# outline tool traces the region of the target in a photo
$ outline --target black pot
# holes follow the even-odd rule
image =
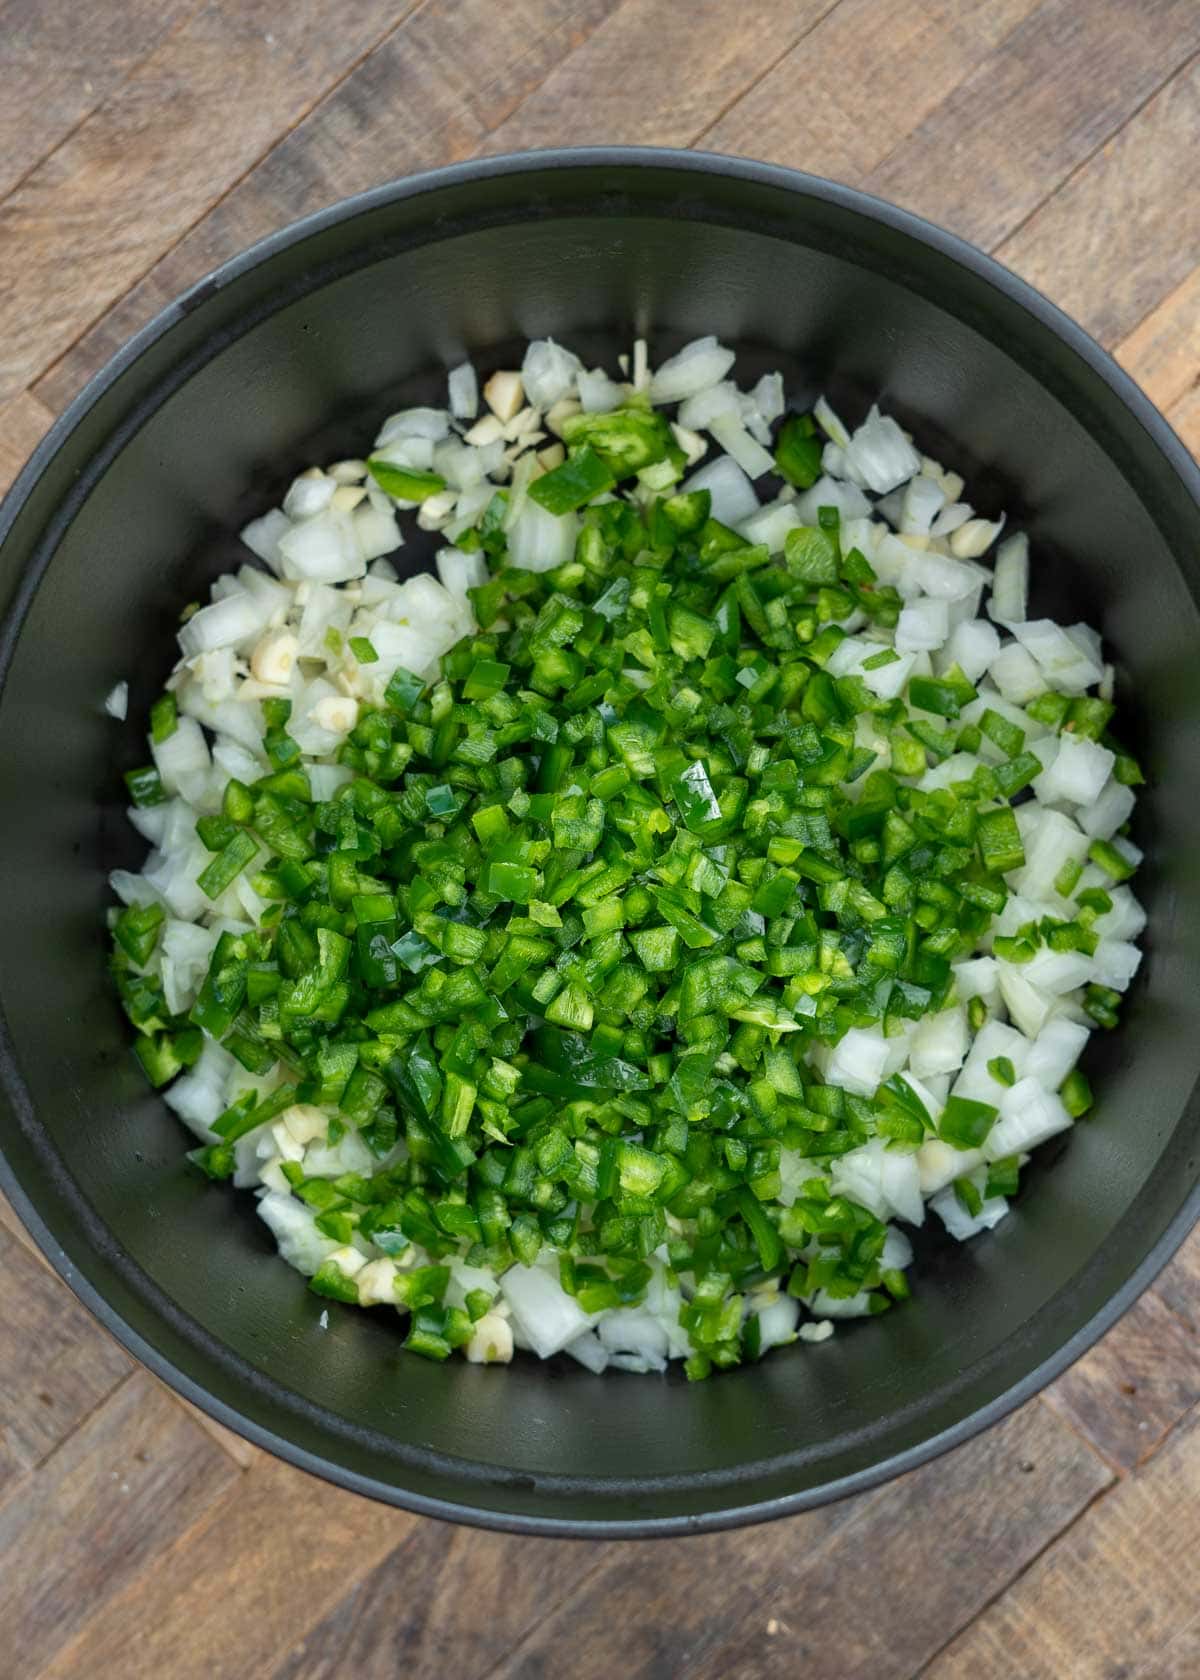
[[[387,186],[297,224],[227,265],[161,314],[82,394],[35,454],[0,518],[0,593],[10,605],[0,658],[1,851],[6,904],[0,964],[3,1186],[72,1288],[129,1348],[185,1395],[251,1439],[347,1486],[429,1514],[546,1533],[644,1535],[716,1527],[797,1510],[897,1474],[997,1419],[1065,1367],[1126,1308],[1187,1232],[1197,1214],[1200,928],[1200,676],[1197,631],[1200,474],[1159,415],[1092,341],[1022,282],[958,240],[856,192],[779,169],[692,154],[593,151],[490,160]],[[1094,1116],[1039,1156],[1010,1218],[964,1247],[921,1233],[914,1301],[889,1315],[695,1386],[520,1359],[504,1372],[410,1358],[391,1316],[328,1309],[279,1258],[248,1197],[203,1182],[184,1167],[185,1134],[139,1075],[105,971],[106,870],[142,856],[124,820],[119,773],[144,757],[140,725],[116,727],[101,704],[116,679],[131,678],[131,719],[141,720],[169,665],[177,609],[238,558],[238,526],[273,502],[298,464],[361,451],[388,410],[443,393],[444,370],[467,354],[503,366],[527,337],[550,334],[608,361],[642,332],[657,355],[710,330],[745,351],[740,373],[782,367],[791,393],[826,391],[855,420],[876,395],[932,453],[961,469],[982,511],[1006,510],[1032,534],[1037,609],[1097,623],[1115,651],[1128,734],[1153,780],[1139,808],[1151,953],[1119,1031],[1093,1045],[1088,1065],[1101,1098]]]

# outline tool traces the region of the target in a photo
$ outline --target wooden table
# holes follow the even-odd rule
[[[1192,0],[377,0],[0,0],[0,475],[6,480],[83,380],[164,301],[252,239],[336,198],[396,175],[487,152],[563,143],[644,142],[758,155],[857,183],[955,228],[1037,283],[1116,352],[1195,449],[1200,449],[1200,4]],[[1200,1240],[1194,1240],[1100,1346],[1025,1410],[957,1452],[867,1496],[766,1528],[658,1545],[562,1543],[479,1534],[388,1511],[304,1477],[213,1426],[133,1365],[38,1259],[5,1209],[0,1369],[0,1673],[18,1680],[305,1680],[515,1677],[863,1680],[1186,1680],[1200,1673]]]

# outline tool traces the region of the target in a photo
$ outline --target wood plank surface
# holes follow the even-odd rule
[[[402,1670],[407,1680],[468,1680],[487,1675],[530,1629],[601,1569],[608,1558],[629,1548],[603,1543],[573,1543],[474,1532],[444,1524],[419,1523],[393,1551],[288,1653],[271,1680],[339,1680],[350,1674],[358,1680],[392,1680]]]
[[[226,1492],[237,1477],[236,1467],[147,1374],[130,1377],[64,1444],[35,1477],[27,1480],[0,1505],[0,1553],[11,1565],[0,1572],[0,1647],[4,1652],[4,1672],[14,1677],[36,1674],[132,1580],[153,1579],[164,1552]]]
[[[164,37],[197,9],[201,0],[125,0],[124,5],[77,5],[74,0],[0,0],[0,144],[0,196],[9,193],[22,177],[47,156],[125,80]]]
[[[310,0],[0,0],[0,490],[84,381],[161,305],[253,239],[337,198],[406,172],[514,147],[614,141],[703,146],[828,173],[908,205],[995,250],[1108,344],[1196,452],[1200,445],[1200,4],[1186,0],[699,0],[361,0],[333,9]],[[874,1493],[769,1527],[652,1545],[551,1542],[455,1529],[368,1504],[280,1464],[189,1407],[133,1363],[70,1295],[0,1200],[0,1258],[8,1286],[0,1343],[0,1678],[36,1680],[558,1680],[561,1675],[677,1680],[1197,1680],[1200,1663],[1200,1235],[1194,1237],[1111,1334],[1046,1393],[986,1435]]]
[[[469,156],[617,6],[619,0],[512,0],[501,8],[492,0],[427,0],[247,176],[37,383],[38,396],[52,408],[59,410],[133,332],[188,285],[265,233],[329,202],[405,173],[446,164]]]
[[[929,5],[926,0],[844,0],[802,41],[704,134],[703,145],[717,151],[757,157],[860,184],[990,56],[1037,6],[1039,0],[964,0],[950,7]]]
[[[5,1281],[5,1302],[0,1349],[0,1461],[11,1472],[36,1468],[110,1394],[132,1369],[128,1357],[52,1272],[14,1239],[0,1233],[0,1263]],[[0,1488],[6,1477],[0,1468]]]
[[[1122,1481],[933,1662],[922,1680],[1062,1680],[1112,1680],[1155,1675],[1158,1651],[1195,1623],[1200,1602],[1200,1419],[1193,1419],[1140,1471]]]
[[[1200,6],[1185,0],[1044,0],[865,181],[867,188],[947,225],[985,248],[992,248],[1017,228],[1067,176],[1090,158],[1200,45]]]
[[[624,143],[687,146],[700,137],[745,88],[767,73],[833,9],[834,0],[743,0],[735,6],[724,0],[692,0],[686,7],[663,7],[660,0],[626,0],[580,49],[563,62],[487,141],[487,151],[511,151],[564,144],[564,120],[570,124],[570,144],[602,144],[619,130]]]
[[[1200,385],[1200,266],[1190,271],[1180,284],[1138,323],[1117,348],[1116,357],[1163,411],[1169,413]]]
[[[8,276],[0,294],[0,399],[20,391],[128,286],[320,96],[386,33],[394,18],[394,0],[363,0],[339,10],[337,27],[327,27],[328,8],[318,0],[214,0],[163,42],[102,105],[0,203],[0,270]]]
[[[1148,1291],[1103,1341],[1080,1360],[1047,1391],[1046,1402],[1084,1435],[1111,1464],[1125,1471],[1148,1459],[1157,1449],[1166,1435],[1200,1399],[1200,1342],[1194,1329],[1173,1311],[1156,1290]]]
[[[1195,268],[1200,240],[1200,194],[1191,175],[1185,183],[1180,174],[1194,156],[1200,129],[1200,59],[1194,58],[1146,103],[1145,107],[999,248],[998,255],[1060,304],[1103,343],[1113,345],[1129,335],[1173,289],[1182,285]]]
[[[574,1680],[606,1680],[614,1669],[636,1680],[686,1673],[690,1680],[804,1675],[806,1680],[886,1680],[913,1675],[925,1660],[1082,1511],[1113,1479],[1080,1439],[1035,1405],[959,1451],[874,1493],[755,1531],[659,1543],[649,1570],[638,1547],[621,1546],[495,1670],[496,1680],[553,1680],[559,1653],[570,1648]],[[986,1501],[975,1497],[980,1485],[990,1489]]]
[[[210,1680],[218,1673],[227,1680],[260,1674],[270,1658],[300,1637],[416,1524],[416,1519],[343,1492],[265,1456],[242,1477],[207,1522],[195,1523],[181,1539],[87,1619],[75,1640],[40,1672],[59,1680],[85,1675],[121,1675],[123,1680]],[[219,1450],[204,1436],[210,1455]]]

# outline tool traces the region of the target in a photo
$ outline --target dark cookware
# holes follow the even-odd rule
[[[287,228],[213,274],[161,314],[90,385],[37,450],[0,516],[2,874],[0,1180],[52,1261],[105,1325],[179,1391],[254,1440],[346,1486],[434,1515],[546,1533],[641,1535],[704,1529],[795,1511],[898,1473],[994,1421],[1060,1371],[1118,1317],[1196,1218],[1200,965],[1200,668],[1197,633],[1200,472],[1147,400],[1086,335],[1022,282],[955,238],[851,190],[767,166],[691,154],[595,150],[489,160],[386,186]],[[1151,951],[1119,1032],[1092,1046],[1088,1063],[1101,1099],[1093,1118],[1039,1156],[1009,1220],[964,1248],[922,1232],[913,1303],[891,1314],[698,1385],[519,1360],[505,1372],[402,1355],[396,1320],[324,1306],[278,1258],[249,1201],[186,1170],[182,1129],[140,1077],[104,968],[105,871],[142,855],[123,818],[120,772],[145,756],[139,726],[116,727],[101,702],[118,677],[131,679],[131,719],[141,719],[168,666],[177,609],[238,558],[237,528],[277,497],[298,464],[363,450],[386,411],[440,395],[446,369],[466,354],[502,366],[528,336],[550,334],[608,359],[646,333],[658,355],[705,331],[739,345],[745,373],[781,366],[793,394],[826,391],[854,419],[876,395],[936,454],[964,470],[974,501],[1031,531],[1039,609],[1098,623],[1117,655],[1120,693],[1152,782],[1139,811]]]

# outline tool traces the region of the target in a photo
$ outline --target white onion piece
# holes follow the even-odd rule
[[[420,472],[433,470],[435,441],[426,435],[402,435],[376,447],[372,459],[392,465]],[[373,483],[373,487],[378,491],[381,487]]]
[[[454,437],[436,446],[433,455],[433,468],[455,490],[469,489],[481,483],[484,478],[495,471],[503,461],[505,445],[503,439],[478,447],[466,444]]]
[[[1074,951],[1058,951],[1045,946],[1036,950],[1030,961],[1022,965],[1023,977],[1041,993],[1054,998],[1077,989],[1093,978],[1092,960],[1082,953]]]
[[[386,419],[376,438],[376,450],[403,438],[424,438],[435,444],[449,436],[451,429],[451,416],[446,410],[427,407],[417,407],[397,412]]]
[[[544,412],[564,397],[573,393],[577,374],[582,371],[582,364],[575,354],[548,338],[533,341],[528,345],[521,370],[522,383],[528,403],[535,408]]]
[[[1070,1128],[1072,1119],[1059,1097],[1043,1088],[1034,1077],[1021,1079],[1003,1094],[999,1104],[999,1116],[983,1145],[985,1155],[991,1160],[1022,1154],[1035,1148],[1053,1136]]]
[[[930,536],[940,539],[949,536],[963,526],[972,516],[973,510],[969,505],[961,502],[950,502],[936,516],[930,529]]]
[[[295,526],[279,541],[283,575],[296,580],[305,579],[333,584],[352,580],[365,574],[366,564],[357,538],[352,516],[335,510],[329,510]]]
[[[468,605],[467,590],[482,586],[488,579],[488,570],[485,558],[480,551],[466,552],[454,547],[447,547],[440,550],[436,558],[437,569],[440,580],[450,595]]]
[[[999,1005],[998,965],[994,957],[982,956],[968,959],[953,965],[958,997],[965,1003],[975,996],[981,997],[992,1011]]]
[[[964,1061],[969,1047],[969,1036],[965,1011],[960,1008],[951,1008],[922,1018],[912,1039],[909,1062],[912,1072],[919,1078],[948,1073],[957,1073]]]
[[[678,423],[689,430],[699,430],[708,429],[714,419],[721,415],[729,415],[739,419],[741,414],[741,401],[737,386],[732,381],[723,381],[697,394],[681,404],[678,413]]]
[[[813,409],[813,415],[816,422],[823,429],[830,440],[843,450],[850,444],[850,433],[822,393],[818,398]]]
[[[826,1290],[819,1289],[808,1303],[811,1311],[825,1319],[851,1319],[872,1316],[871,1295],[864,1291],[849,1297],[835,1297]],[[808,1326],[802,1326],[800,1333],[802,1339]],[[819,1339],[815,1337],[803,1339]]]
[[[1131,943],[1109,939],[1100,939],[1092,959],[1090,979],[1100,985],[1123,991],[1127,989],[1136,973],[1141,961],[1141,951]]]
[[[495,492],[494,486],[485,479],[478,485],[459,493],[454,515],[443,528],[443,534],[452,542],[456,542],[464,533],[475,525],[490,503]]]
[[[281,1254],[285,1260],[306,1275],[313,1275],[324,1261],[337,1251],[339,1244],[323,1236],[317,1229],[313,1211],[292,1196],[270,1191],[258,1201],[257,1212],[274,1234]]]
[[[883,1139],[873,1138],[866,1144],[835,1159],[830,1172],[831,1185],[836,1194],[844,1194],[868,1207],[881,1219],[896,1217],[918,1226],[923,1223],[924,1213],[916,1154],[890,1149]]]
[[[628,1354],[644,1362],[646,1369],[666,1370],[669,1346],[666,1330],[649,1312],[636,1308],[615,1308],[605,1313],[596,1328],[599,1340],[611,1356]]]
[[[465,362],[448,371],[448,396],[450,411],[456,420],[473,420],[478,413],[479,397],[478,378],[471,362]]]
[[[116,895],[125,905],[143,907],[164,902],[162,894],[154,883],[150,881],[144,873],[138,874],[123,870],[113,870],[108,875],[109,884]]]
[[[1045,1090],[1056,1092],[1074,1067],[1090,1036],[1089,1027],[1060,1016],[1049,1019],[1029,1051],[1024,1069],[1026,1077],[1036,1080]]]
[[[927,1198],[935,1198],[937,1193],[952,1184],[954,1180],[969,1173],[983,1161],[983,1155],[981,1150],[960,1150],[938,1138],[928,1138],[916,1152],[920,1191]]]
[[[883,1078],[887,1055],[887,1043],[879,1029],[851,1027],[830,1053],[826,1076],[828,1082],[858,1095],[871,1096]]]
[[[193,657],[214,649],[238,645],[258,636],[269,617],[262,604],[247,591],[237,589],[193,614],[178,632],[178,640],[185,657]],[[298,527],[302,530],[312,527]]]
[[[1013,633],[1042,669],[1052,686],[1064,692],[1079,693],[1099,682],[1103,672],[1102,662],[1089,655],[1069,633],[1067,629],[1047,618],[1012,624]]]
[[[800,1306],[798,1301],[788,1295],[780,1294],[758,1310],[760,1353],[774,1347],[788,1345],[796,1339],[796,1331],[800,1315]]]
[[[984,574],[968,564],[934,552],[916,551],[913,556],[912,569],[924,593],[948,601],[955,601],[971,595],[982,583]],[[968,618],[975,616],[972,610]]]
[[[336,480],[323,474],[303,474],[294,480],[284,498],[281,511],[291,520],[302,520],[313,516],[328,507],[338,486]]]
[[[836,507],[843,521],[868,517],[871,511],[870,503],[857,486],[836,481],[825,475],[795,500],[795,506],[805,524],[816,525],[819,509],[824,506]]]
[[[1078,812],[1077,817],[1080,826],[1090,838],[1111,839],[1129,820],[1135,807],[1135,797],[1132,789],[1111,779],[1092,803]]]
[[[843,445],[848,473],[877,494],[883,494],[904,483],[920,470],[921,458],[894,419],[882,415],[873,404],[866,421],[853,432],[848,445]]]
[[[373,561],[398,549],[403,543],[403,537],[394,513],[377,509],[368,502],[363,502],[352,513],[354,533],[362,560],[366,562]]]
[[[202,730],[192,717],[183,716],[178,718],[175,730],[164,740],[151,743],[151,752],[164,787],[168,793],[178,792],[181,777],[197,772],[207,771],[211,764],[210,752]]]
[[[606,1370],[610,1362],[610,1357],[595,1331],[589,1331],[569,1342],[562,1350],[583,1365],[594,1374],[599,1375]]]
[[[1006,700],[1022,706],[1046,689],[1046,680],[1043,671],[1027,650],[1019,642],[1013,641],[996,653],[988,668],[989,675]]]
[[[657,404],[678,402],[693,396],[723,380],[735,361],[735,352],[719,344],[714,336],[709,335],[690,342],[674,356],[661,364],[651,377],[649,391],[651,402]]]
[[[613,381],[601,368],[589,371],[580,371],[575,378],[582,412],[589,413],[610,412],[621,405],[623,398],[622,386]]]
[[[1008,1212],[1009,1205],[1005,1197],[984,1198],[978,1215],[968,1213],[953,1188],[945,1188],[931,1198],[930,1206],[938,1215],[950,1235],[963,1242],[998,1224]]]
[[[903,534],[928,535],[934,519],[947,499],[941,487],[930,478],[918,474],[909,481],[904,490],[899,513],[899,529]]]
[[[781,417],[785,413],[786,403],[782,374],[778,371],[762,375],[753,388],[749,395],[751,402],[763,420],[769,423]]]
[[[544,1266],[526,1266],[518,1264],[508,1269],[499,1280],[500,1292],[512,1311],[514,1324],[530,1347],[542,1358],[550,1357],[593,1328],[593,1322],[573,1298],[562,1287],[556,1275]]]
[[[740,533],[752,544],[765,544],[771,553],[780,553],[784,549],[787,533],[800,526],[802,522],[792,502],[777,501],[766,505],[740,526]]]
[[[573,558],[579,527],[579,517],[573,513],[553,515],[532,500],[527,500],[509,533],[509,561],[515,568],[536,572],[544,572],[564,564]]]
[[[282,558],[279,548],[280,539],[291,529],[291,522],[281,510],[273,509],[261,517],[249,522],[241,531],[241,539],[253,553],[278,574],[282,571]]]
[[[714,438],[752,480],[774,470],[774,459],[770,452],[752,438],[735,415],[720,413],[710,421],[708,429]]]
[[[895,647],[898,652],[912,654],[937,650],[946,642],[949,634],[949,621],[948,606],[945,600],[923,595],[906,605],[900,612],[895,631]]]
[[[1048,1019],[1053,999],[1033,984],[1024,973],[1024,965],[1014,965],[1002,960],[999,965],[999,982],[1002,999],[1012,1020],[1026,1037],[1036,1037]]]
[[[1113,906],[1112,910],[1098,917],[1094,925],[1095,931],[1104,939],[1132,941],[1138,938],[1145,928],[1147,919],[1145,911],[1128,887],[1121,885],[1116,886],[1108,885],[1107,890]]]
[[[711,516],[726,525],[737,528],[756,514],[760,505],[749,478],[738,464],[728,456],[721,456],[703,466],[683,483],[681,490],[686,493],[706,489],[711,493]]]
[[[1000,546],[995,559],[991,599],[988,609],[990,617],[999,622],[1014,623],[1027,619],[1027,608],[1029,565],[1029,543],[1025,533],[1017,533]]]
[[[994,626],[981,619],[971,619],[956,625],[942,651],[939,669],[946,670],[956,663],[970,682],[977,682],[988,669],[999,650],[999,636]]]
[[[1064,732],[1059,738],[1059,750],[1051,764],[1031,783],[1035,796],[1044,803],[1092,804],[1098,799],[1107,782],[1115,761],[1115,754],[1095,741]]]

